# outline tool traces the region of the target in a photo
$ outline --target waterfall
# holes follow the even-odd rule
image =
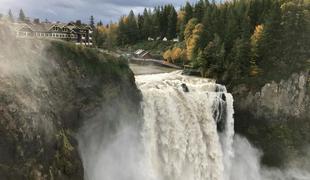
[[[79,138],[79,146],[85,170],[86,180],[209,180],[289,180],[293,179],[302,180],[309,179],[310,173],[301,169],[293,169],[281,170],[262,167],[260,163],[261,152],[253,147],[246,139],[234,134],[233,103],[233,98],[222,85],[216,84],[214,80],[184,76],[178,71],[172,73],[136,76],[136,82],[142,93],[143,99],[141,104],[143,112],[143,120],[142,127],[130,124],[121,125],[115,135],[103,130],[106,125],[101,123],[101,114],[82,129]],[[127,117],[123,117],[125,122]]]
[[[137,85],[141,89],[143,96],[143,101],[142,105],[144,116],[144,122],[142,134],[146,157],[148,165],[152,169],[156,179],[167,180],[217,180],[230,179],[224,172],[229,172],[231,159],[233,155],[232,146],[234,130],[233,123],[233,100],[232,95],[228,94],[225,87],[217,84],[213,80],[183,76],[178,72],[174,72],[167,74],[137,76]],[[183,92],[182,83],[187,86],[189,92]]]

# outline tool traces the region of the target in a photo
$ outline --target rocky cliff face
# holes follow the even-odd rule
[[[61,42],[50,42],[34,40],[15,40],[10,28],[4,24],[0,24],[0,155],[0,179],[6,180],[30,179],[40,180],[51,179],[76,179],[83,179],[83,166],[77,149],[76,133],[82,125],[86,123],[91,116],[99,110],[106,113],[101,115],[101,121],[113,121],[117,123],[119,114],[130,112],[137,117],[139,113],[140,93],[135,84],[133,74],[126,63],[93,50]],[[110,107],[105,112],[105,107]]]
[[[268,165],[278,165],[287,160],[285,157],[301,155],[303,147],[310,144],[309,124],[310,124],[310,72],[300,72],[292,75],[289,79],[278,82],[271,82],[263,86],[258,92],[254,92],[248,89],[246,85],[241,85],[235,88],[234,89],[236,116],[236,128],[237,132],[244,134],[254,142],[258,146],[263,149],[265,153],[264,160]]]
[[[239,100],[237,105],[240,110],[247,110],[257,118],[266,118],[275,120],[288,120],[287,117],[294,117],[298,119],[303,119],[307,118],[310,119],[310,80],[310,76],[308,72],[302,72],[298,74],[294,74],[287,80],[283,80],[279,83],[273,82],[267,84],[258,92],[251,92],[245,93],[246,88],[243,85],[235,89],[234,93]]]

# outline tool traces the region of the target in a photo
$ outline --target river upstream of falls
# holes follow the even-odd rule
[[[309,172],[296,169],[282,170],[268,169],[260,166],[260,160],[261,152],[252,147],[248,141],[234,133],[233,104],[233,96],[226,91],[224,86],[216,84],[213,80],[183,76],[178,72],[136,76],[136,82],[142,93],[143,97],[142,107],[143,113],[143,122],[141,126],[127,124],[121,125],[115,135],[108,138],[101,137],[94,129],[98,128],[97,124],[91,124],[81,132],[83,137],[79,141],[81,153],[85,169],[85,179],[90,180],[294,180],[310,180]],[[183,90],[187,86],[188,92]]]

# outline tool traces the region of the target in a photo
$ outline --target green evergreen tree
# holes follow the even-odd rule
[[[9,20],[12,22],[14,22],[14,17],[12,12],[10,8],[9,10],[8,15]]]
[[[127,39],[127,35],[126,32],[127,34],[126,26],[124,22],[124,17],[122,17],[119,22],[117,34],[117,44],[122,46],[128,43],[130,41]]]
[[[100,20],[97,24],[97,26],[103,26],[103,22]]]
[[[150,14],[146,8],[145,7],[143,14],[143,20],[144,18],[142,29],[142,35],[145,39],[150,37],[152,36],[152,32],[153,24],[151,12]]]
[[[90,16],[90,20],[89,25],[93,28],[95,28],[95,23],[94,16]]]
[[[194,10],[194,17],[198,19],[199,23],[200,21],[201,23],[204,16],[205,7],[204,2],[205,1],[201,0],[195,5]]]
[[[251,65],[251,48],[249,40],[245,38],[238,38],[235,42],[233,47],[231,55],[231,59],[234,65],[233,66],[235,70],[235,75],[233,76],[237,79],[240,79],[245,76],[245,77],[249,75],[249,73]]]
[[[168,19],[168,28],[167,37],[170,41],[171,40],[177,36],[176,34],[177,32],[177,13],[175,9],[173,8],[175,7],[172,7],[169,14]]]
[[[77,25],[75,26],[81,26],[82,25],[82,21],[80,20],[76,20],[75,24]]]
[[[152,17],[152,25],[153,23],[152,33],[151,33],[153,38],[156,39],[159,37],[161,37],[160,27],[161,25],[160,26],[161,22],[161,15],[160,8],[158,7],[154,9],[154,13]]]
[[[139,32],[137,23],[136,18],[133,11],[131,10],[128,16],[127,33],[128,39],[129,39],[129,43],[135,43],[139,38]]]
[[[138,23],[137,21],[138,26],[139,36],[139,40],[144,40],[148,38],[144,35],[143,31],[144,19],[143,15],[138,14]]]
[[[266,72],[270,70],[268,69],[275,67],[279,63],[280,63],[279,59],[282,57],[281,52],[282,54],[285,50],[281,48],[283,31],[281,23],[282,15],[282,14],[279,2],[276,1],[273,6],[270,10],[269,14],[266,18],[262,39],[259,43],[257,48],[258,56],[258,65],[260,65],[265,71]]]
[[[309,18],[310,18],[309,14],[310,6],[308,5],[309,10],[305,10],[307,7],[304,1],[300,0],[288,1],[290,2],[285,3],[281,6],[283,14],[282,18],[282,22],[281,24],[283,28],[283,41],[281,44],[285,46],[285,50],[283,53],[284,60],[287,64],[298,63],[303,64],[303,61],[298,62],[297,60],[307,59],[305,58],[310,56],[309,48],[310,50],[310,39]]]
[[[193,8],[189,2],[186,2],[185,8],[183,9],[185,9],[185,13],[184,22],[186,25],[189,21],[189,20],[193,18]]]
[[[20,9],[19,16],[19,21],[24,22],[26,21],[26,17],[24,12],[23,9]]]

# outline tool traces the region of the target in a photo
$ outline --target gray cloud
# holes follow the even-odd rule
[[[122,0],[0,0],[0,13],[7,14],[8,9],[12,9],[16,17],[17,16],[19,9],[23,8],[27,16],[34,18],[37,17],[43,19],[48,19],[52,21],[62,21],[67,22],[73,20],[80,19],[85,22],[88,22],[91,15],[94,15],[97,21],[101,20],[106,23],[118,20],[120,16],[127,14],[131,9],[136,13],[142,12],[144,8],[151,8],[159,5],[168,4],[172,4],[178,7],[185,4],[186,0]],[[194,2],[197,0],[190,0],[190,2]]]
[[[53,5],[52,6],[57,8],[72,9],[76,8],[76,6],[74,4],[66,2],[55,2],[51,4]]]

